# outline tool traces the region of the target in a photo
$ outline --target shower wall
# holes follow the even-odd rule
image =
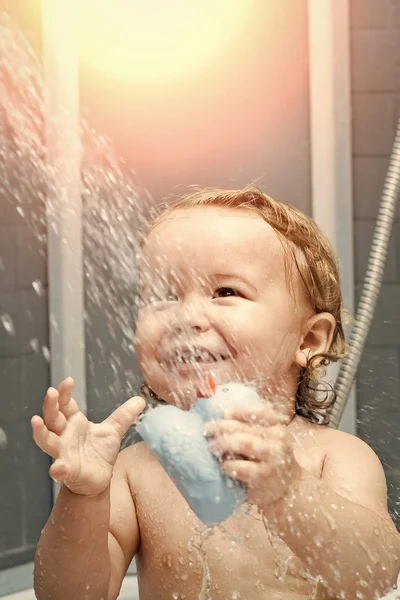
[[[49,458],[36,447],[31,436],[30,419],[33,413],[39,412],[44,392],[49,384],[49,363],[40,349],[48,346],[48,324],[46,250],[42,229],[39,237],[32,232],[31,223],[43,215],[43,203],[29,192],[29,186],[23,182],[32,180],[32,166],[24,159],[19,159],[17,176],[13,166],[12,155],[13,132],[6,114],[2,111],[0,97],[0,174],[0,316],[9,315],[14,331],[7,331],[0,321],[0,570],[32,560],[38,537],[51,509],[52,501],[52,485],[48,476]],[[40,17],[40,0],[14,0],[8,3],[0,0],[0,11],[6,7],[22,30],[30,39],[36,50],[40,51],[41,30]],[[23,216],[17,212],[14,196],[19,196],[25,211]],[[33,281],[41,281],[43,288],[39,295],[32,286]],[[7,188],[6,179],[14,180],[12,194]],[[3,591],[0,580],[0,596]]]
[[[351,0],[351,54],[353,127],[352,132],[353,155],[355,272],[358,298],[364,276],[379,203],[400,110],[400,3],[396,0]],[[362,360],[357,381],[357,429],[360,436],[375,449],[383,463],[387,475],[390,509],[399,527],[400,525],[399,507],[400,472],[400,214],[399,209],[390,243],[382,290],[375,317]]]

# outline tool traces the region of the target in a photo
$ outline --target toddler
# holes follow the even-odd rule
[[[178,200],[152,222],[142,244],[139,307],[135,346],[148,395],[188,411],[198,396],[198,382],[209,376],[218,384],[239,381],[252,384],[266,401],[262,404],[234,406],[226,411],[222,420],[209,422],[206,431],[210,451],[220,458],[223,472],[247,485],[247,502],[219,526],[208,530],[197,518],[144,441],[120,451],[121,439],[146,406],[142,397],[128,399],[101,424],[90,423],[71,396],[74,381],[70,378],[48,391],[43,406],[43,417],[32,417],[33,436],[40,448],[54,458],[49,474],[63,485],[40,539],[35,560],[35,591],[38,599],[115,600],[132,557],[136,557],[140,600],[205,599],[233,600],[378,599],[396,582],[399,569],[400,539],[387,511],[386,484],[382,466],[373,451],[361,439],[327,427],[330,399],[317,391],[325,365],[344,356],[346,350],[342,325],[342,302],[338,269],[331,245],[313,221],[295,208],[276,201],[254,187],[243,190],[198,190]]]

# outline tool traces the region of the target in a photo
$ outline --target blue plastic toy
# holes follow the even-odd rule
[[[256,403],[262,400],[254,389],[239,382],[217,386],[213,395],[207,398],[199,398],[194,406],[189,411],[184,411],[174,406],[160,406],[147,413],[137,426],[137,430],[155,454],[163,467],[184,497],[193,511],[204,524],[210,526],[220,523],[229,517],[246,499],[246,485],[225,475],[218,460],[208,449],[208,442],[204,434],[204,426],[208,421],[222,418],[226,409],[234,405]]]

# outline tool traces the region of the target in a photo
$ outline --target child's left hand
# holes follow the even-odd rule
[[[268,505],[276,502],[288,493],[293,483],[299,480],[303,469],[297,462],[293,453],[292,438],[287,426],[288,417],[277,414],[276,409],[266,404],[242,405],[228,409],[224,415],[224,419],[211,422],[206,426],[205,431],[209,439],[209,450],[222,460],[224,472],[231,477],[247,483],[248,487],[248,502],[256,505],[266,513]]]

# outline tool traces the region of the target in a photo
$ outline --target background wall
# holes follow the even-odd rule
[[[355,272],[358,295],[364,276],[379,202],[387,169],[400,107],[400,2],[396,0],[351,0],[351,52],[353,127],[353,151]],[[380,456],[386,471],[391,512],[400,527],[399,501],[400,477],[400,414],[399,409],[400,383],[400,212],[398,209],[396,222],[390,244],[382,292],[359,372],[357,403],[358,433]]]
[[[48,320],[45,227],[33,233],[32,222],[38,224],[43,216],[43,203],[38,196],[39,189],[33,189],[31,184],[39,179],[26,155],[16,155],[15,134],[11,117],[3,110],[4,92],[1,86],[6,85],[9,92],[15,94],[16,102],[20,91],[6,75],[4,68],[0,67],[0,444],[0,569],[32,560],[39,535],[51,509],[52,487],[48,474],[50,461],[33,443],[30,425],[30,416],[40,410],[43,394],[49,384],[49,364],[42,351],[48,344]],[[0,11],[6,7],[39,53],[41,39],[40,0],[4,2],[0,0]],[[34,290],[32,282],[41,282],[40,295]],[[16,210],[18,202],[23,209],[24,217]],[[4,36],[0,41],[0,48],[5,42]],[[7,323],[12,323],[12,328],[6,328]]]

